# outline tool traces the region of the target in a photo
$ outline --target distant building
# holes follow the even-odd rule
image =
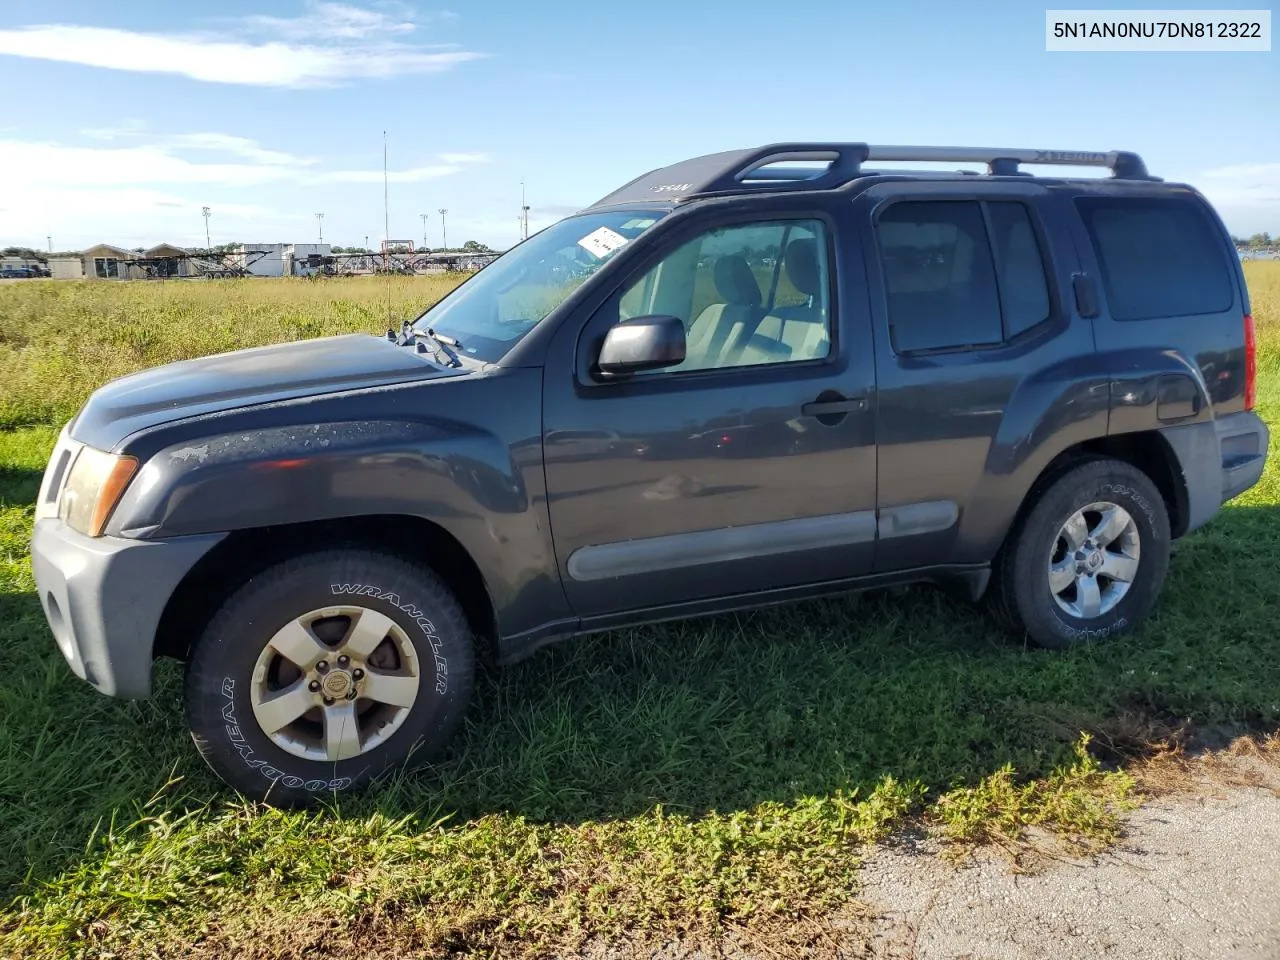
[[[152,262],[143,265],[144,272],[149,276],[164,277],[185,277],[199,275],[187,249],[167,243],[160,243],[136,257]]]
[[[309,256],[331,256],[331,244],[309,243],[290,244],[282,243],[264,243],[260,244],[243,244],[232,252],[239,266],[255,276],[277,277],[298,275],[312,272],[306,267]]]
[[[56,279],[139,279],[198,276],[201,272],[187,249],[168,243],[161,243],[143,251],[130,250],[107,244],[100,244],[82,251],[78,255],[50,258],[49,265],[51,276]]]
[[[80,252],[79,256],[50,258],[49,265],[52,277],[56,279],[128,279],[130,274],[129,267],[123,262],[135,259],[138,255],[131,251],[106,244],[100,244]]]
[[[101,243],[74,255],[51,258],[48,265],[52,277],[59,279],[155,279],[226,275],[224,260],[252,275],[272,277],[309,274],[316,271],[309,259],[331,256],[331,244],[245,244],[233,249],[222,257],[161,242],[145,251],[135,251]]]

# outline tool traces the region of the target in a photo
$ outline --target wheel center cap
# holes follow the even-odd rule
[[[1100,551],[1094,551],[1089,556],[1087,563],[1091,570],[1097,570],[1103,564],[1103,558]]]
[[[326,674],[321,682],[321,687],[324,694],[329,697],[335,699],[346,696],[353,683],[351,675],[347,671],[335,670]]]

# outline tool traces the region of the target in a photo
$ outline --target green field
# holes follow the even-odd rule
[[[1057,654],[1021,648],[967,606],[926,587],[898,596],[876,593],[658,627],[615,632],[552,648],[517,666],[478,678],[475,706],[457,749],[442,761],[332,809],[286,813],[238,801],[203,767],[182,726],[179,665],[164,663],[153,701],[121,702],[102,697],[69,673],[47,633],[25,555],[37,485],[57,429],[92,389],[114,375],[173,359],[284,339],[387,328],[388,286],[381,278],[316,281],[265,280],[113,284],[28,281],[0,286],[0,899],[0,956],[356,957],[505,948],[545,952],[593,936],[708,936],[737,929],[767,950],[795,944],[825,912],[855,897],[860,854],[910,815],[956,839],[1041,822],[1076,843],[1107,842],[1136,794],[1132,778],[1113,767],[1189,730],[1208,742],[1280,729],[1280,663],[1275,616],[1280,607],[1280,469],[1274,456],[1262,483],[1230,506],[1211,526],[1178,543],[1162,603],[1146,628],[1127,639]],[[1261,340],[1261,409],[1280,438],[1280,262],[1246,265]],[[390,286],[390,314],[398,319],[440,297],[449,280],[399,277]]]

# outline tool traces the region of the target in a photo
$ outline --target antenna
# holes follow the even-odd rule
[[[523,180],[521,182],[521,189],[522,193],[521,202],[522,238],[528,240],[528,213],[530,208],[527,204],[525,194],[525,184]]]
[[[315,215],[318,225],[319,237],[318,242],[322,244],[323,240],[322,221],[324,216],[324,212],[317,212]]]
[[[383,264],[386,277],[387,312],[388,327],[391,328],[392,322],[391,283],[388,259],[388,247],[390,235],[389,230],[389,192],[387,166],[387,138],[385,128],[383,132],[384,150],[384,225]]]

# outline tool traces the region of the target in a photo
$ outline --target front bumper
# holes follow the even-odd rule
[[[159,622],[173,591],[201,558],[226,535],[222,533],[148,541],[82,536],[54,517],[37,520],[31,544],[33,572],[42,607],[58,647],[75,674],[106,695],[138,699],[150,695],[154,643]]]

